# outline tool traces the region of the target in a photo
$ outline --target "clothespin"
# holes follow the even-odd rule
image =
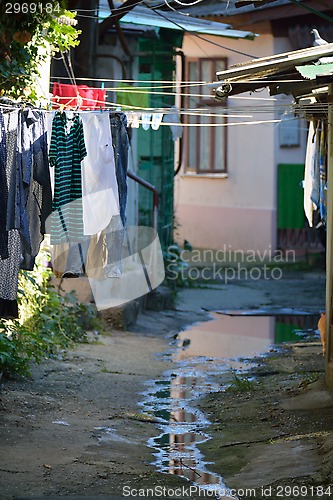
[[[76,100],[76,110],[78,110],[82,107],[83,103],[83,99],[79,93],[77,93]]]
[[[101,89],[104,89],[105,87],[105,86],[104,82],[101,82]],[[101,103],[100,106],[100,108],[101,114],[103,110],[102,105]]]

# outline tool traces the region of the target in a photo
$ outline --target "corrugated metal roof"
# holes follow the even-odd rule
[[[278,72],[292,70],[297,65],[318,61],[322,57],[333,55],[333,43],[290,52],[256,59],[245,63],[231,66],[226,70],[217,73],[218,80],[231,81],[231,80],[236,81],[242,79],[252,79],[263,78],[268,75],[272,75]]]
[[[322,70],[324,75],[320,75],[320,64],[313,64],[320,60],[325,61],[325,58],[333,55],[333,43],[325,45],[299,50],[258,59],[245,63],[232,66],[228,69],[217,73],[217,79],[222,83],[216,90],[216,99],[224,99],[230,95],[234,95],[268,86],[272,96],[281,93],[292,94],[296,97],[320,87],[323,83],[322,76],[326,75],[330,65],[325,64],[326,68]],[[299,70],[300,67],[319,68],[315,70],[309,69],[310,75],[312,71],[313,80],[301,80]],[[332,73],[328,73],[331,79],[332,79]]]
[[[207,34],[232,38],[241,38],[252,39],[256,36],[252,32],[237,30],[233,30],[230,25],[223,23],[216,22],[193,18],[173,12],[168,12],[148,9],[144,7],[137,6],[123,17],[120,22],[154,26],[157,27],[196,33]]]
[[[181,7],[174,2],[171,2],[172,7],[176,8],[182,12],[187,13],[194,17],[223,17],[233,16],[239,14],[280,6],[290,3],[289,0],[275,0],[271,3],[262,5],[253,4],[236,7],[238,0],[204,0],[198,4],[191,7]]]
[[[120,23],[139,25],[170,29],[184,31],[192,33],[199,33],[231,38],[253,39],[256,35],[250,31],[235,30],[228,24],[199,19],[189,16],[185,16],[180,13],[169,11],[165,11],[144,7],[140,5],[135,7],[128,12],[120,19]],[[100,6],[99,19],[102,20],[110,16],[110,10],[107,6],[105,0],[102,0]]]
[[[313,80],[317,78],[319,76],[329,75],[333,75],[333,59],[332,62],[322,64],[318,65],[312,65],[296,66],[296,70],[300,73],[302,77],[308,79]]]

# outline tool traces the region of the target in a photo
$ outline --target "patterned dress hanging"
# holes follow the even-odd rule
[[[6,137],[5,124],[3,116],[0,111],[0,212],[2,215],[0,219],[0,258],[4,259],[8,258],[8,233],[6,225],[6,216],[3,215],[7,213],[8,185],[6,173]]]
[[[0,258],[0,318],[18,318],[18,313],[17,293],[18,291],[18,277],[20,262],[21,251],[20,236],[19,230],[13,229],[6,233],[8,256],[4,258]],[[17,152],[18,120],[18,110],[1,115],[2,116],[4,128],[6,132],[2,137],[2,159],[5,169],[2,176],[4,184],[2,187],[2,194],[8,193],[8,189],[11,182],[11,174],[17,163]],[[1,214],[2,221],[6,221],[4,214]],[[7,154],[4,158],[4,150]]]

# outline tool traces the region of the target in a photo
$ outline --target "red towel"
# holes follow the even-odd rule
[[[53,96],[52,101],[54,104],[53,108],[59,108],[55,104],[67,105],[74,107],[78,105],[77,100],[77,91],[82,99],[82,105],[80,102],[79,105],[80,109],[92,109],[90,110],[99,109],[105,103],[106,93],[105,89],[91,88],[86,85],[81,85],[75,86],[70,84],[54,83],[53,88]]]

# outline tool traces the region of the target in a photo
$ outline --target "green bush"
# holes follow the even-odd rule
[[[60,350],[71,347],[77,342],[87,341],[86,331],[95,327],[97,323],[95,306],[90,305],[84,305],[78,302],[73,292],[65,295],[59,294],[53,287],[51,283],[52,271],[41,262],[46,257],[44,252],[32,272],[20,271],[18,296],[19,312],[19,319],[11,320],[0,319],[0,371],[5,375],[28,375],[30,361],[39,362],[47,357],[57,355]]]

